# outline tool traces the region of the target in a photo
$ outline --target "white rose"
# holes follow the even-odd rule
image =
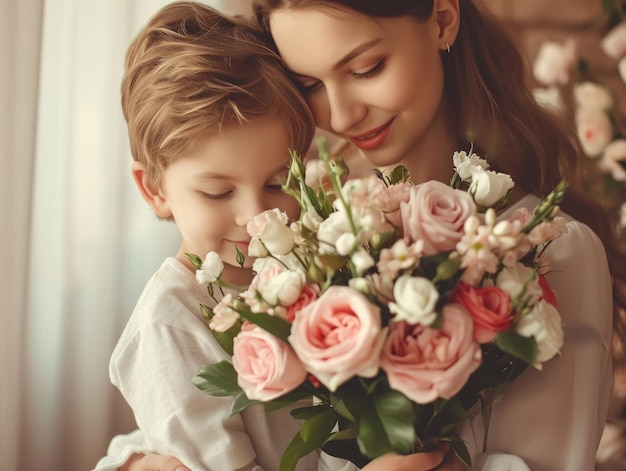
[[[559,352],[564,342],[564,334],[560,315],[557,309],[551,304],[541,299],[530,313],[522,317],[516,327],[516,332],[525,337],[534,337],[537,343],[538,348],[535,366],[538,370],[542,368],[541,363],[549,360]]]
[[[576,124],[579,140],[586,155],[590,157],[598,157],[612,139],[614,134],[614,129],[609,117],[605,112],[596,109],[578,108],[576,115]]]
[[[257,282],[256,288],[262,297],[268,304],[273,306],[278,305],[288,306],[294,303],[298,298],[306,279],[305,274],[298,270],[288,270],[281,266],[277,265],[265,270],[259,273],[256,278]]]
[[[480,157],[476,154],[472,152],[468,157],[467,152],[463,151],[461,152],[454,152],[453,157],[453,163],[457,173],[462,181],[469,181],[471,178],[471,169],[474,167],[480,167],[486,170],[489,166],[488,162]]]
[[[614,100],[610,90],[605,85],[590,81],[585,81],[575,84],[573,92],[576,103],[579,107],[599,109],[599,110],[606,111],[610,110],[614,105]]]
[[[473,167],[471,170],[472,180],[468,191],[472,196],[477,204],[484,207],[491,207],[495,205],[513,188],[514,184],[512,178],[507,174],[486,170],[481,167]]]
[[[521,263],[517,262],[513,266],[502,269],[496,278],[496,286],[508,293],[513,300],[519,296],[523,295],[522,301],[526,304],[534,304],[543,294],[542,290],[534,270],[525,266]]]
[[[417,324],[430,325],[435,321],[437,316],[434,309],[439,298],[439,293],[435,286],[429,279],[421,277],[413,277],[409,275],[402,275],[395,283],[393,291],[394,298],[396,302],[390,302],[389,307],[390,311],[395,314],[394,321],[406,321],[410,324]]]
[[[608,56],[617,61],[618,60],[626,55],[626,23],[622,22],[610,30],[604,37],[601,42],[601,46],[603,50]]]
[[[539,87],[533,89],[532,92],[535,101],[543,107],[558,112],[564,111],[564,104],[560,89],[555,86],[551,86],[543,88]]]
[[[247,225],[247,230],[250,236],[261,240],[269,252],[276,255],[284,255],[288,253],[292,250],[295,240],[295,236],[288,226],[288,217],[286,213],[275,208],[267,210],[251,219]]]
[[[196,279],[198,283],[205,286],[216,281],[222,274],[224,267],[222,260],[216,252],[212,251],[207,254],[202,264],[201,269],[196,270]]]
[[[576,59],[576,43],[573,41],[568,41],[562,44],[550,41],[546,41],[541,46],[538,52],[533,65],[533,73],[537,81],[545,85],[565,85],[569,82],[570,76],[570,72]]]

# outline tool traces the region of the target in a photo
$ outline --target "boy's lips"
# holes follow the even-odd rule
[[[352,135],[346,136],[348,140],[361,150],[370,150],[375,148],[382,144],[386,138],[390,130],[391,123],[393,122],[393,118],[389,121],[381,126],[360,134],[358,135]]]

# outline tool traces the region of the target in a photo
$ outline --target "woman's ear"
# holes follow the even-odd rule
[[[439,27],[439,35],[438,39],[440,43],[439,48],[445,51],[452,47],[457,37],[461,20],[460,13],[459,0],[435,0],[433,14]]]
[[[131,168],[131,172],[136,185],[141,195],[157,217],[164,219],[172,219],[172,214],[166,196],[161,188],[155,188],[148,177],[145,166],[141,162],[134,161]]]

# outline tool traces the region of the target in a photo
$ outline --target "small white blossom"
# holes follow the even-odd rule
[[[547,41],[542,44],[533,63],[533,73],[538,82],[548,86],[553,85],[566,85],[569,81],[570,77],[570,73],[576,61],[576,43],[572,40],[561,43]]]
[[[538,87],[533,89],[532,92],[535,101],[543,107],[550,110],[557,112],[563,111],[565,107],[562,95],[560,89],[556,86],[551,86],[549,87]]]
[[[596,109],[602,111],[608,111],[614,107],[614,100],[611,91],[605,86],[595,82],[585,81],[574,84],[574,96],[577,106],[590,109]]]
[[[479,167],[486,170],[490,167],[487,161],[481,158],[475,153],[468,154],[464,151],[460,152],[454,152],[453,157],[453,162],[456,172],[463,181],[470,181],[472,175],[471,170],[474,167]]]
[[[200,270],[196,270],[196,279],[199,284],[205,286],[216,281],[222,274],[224,267],[222,260],[216,252],[212,251],[206,255]]]
[[[360,248],[351,255],[351,260],[355,268],[357,274],[362,274],[370,268],[375,265],[375,261],[371,255],[363,248]]]
[[[500,272],[496,278],[496,286],[509,293],[511,299],[519,301],[524,305],[531,305],[537,302],[543,294],[543,292],[538,282],[536,272],[531,268],[525,266],[519,262],[511,267],[506,267]]]
[[[617,61],[626,55],[626,22],[621,22],[610,30],[604,37],[601,42],[601,48],[608,56]]]

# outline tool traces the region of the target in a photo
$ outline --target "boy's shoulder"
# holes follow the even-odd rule
[[[194,318],[202,320],[200,308],[200,303],[207,304],[210,300],[205,288],[196,281],[195,274],[175,258],[171,257],[166,259],[149,280],[138,300],[129,322],[140,323],[154,323],[169,324],[190,321]]]

